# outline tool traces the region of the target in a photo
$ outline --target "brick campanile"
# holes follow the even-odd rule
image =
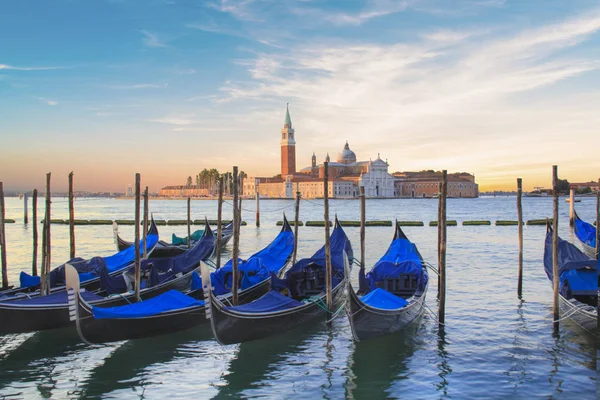
[[[287,175],[294,175],[296,172],[296,161],[294,129],[292,128],[292,124],[289,112],[289,103],[286,107],[286,116],[283,128],[281,130],[281,175],[284,180]]]

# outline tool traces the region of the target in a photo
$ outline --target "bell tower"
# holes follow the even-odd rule
[[[286,176],[296,174],[296,169],[295,137],[294,134],[295,132],[293,128],[289,112],[289,102],[286,106],[286,115],[284,125],[281,131],[281,176],[284,180]]]

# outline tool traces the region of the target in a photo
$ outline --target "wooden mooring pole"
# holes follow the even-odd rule
[[[51,183],[51,173],[48,173],[46,183],[46,196],[45,213],[43,231],[43,254],[42,271],[40,279],[40,295],[44,296],[50,292],[50,282],[49,277],[51,261]]]
[[[0,182],[0,245],[1,257],[2,283],[2,287],[7,288],[9,284],[8,280],[7,267],[6,245],[5,230],[5,202],[4,197],[3,182]]]
[[[559,331],[559,321],[560,317],[559,304],[559,289],[558,256],[558,235],[559,201],[558,178],[558,167],[554,164],[553,169],[552,180],[554,201],[553,202],[553,236],[552,240],[553,274],[553,329],[554,335],[558,335]]]
[[[257,228],[260,227],[260,204],[259,206],[260,195],[259,190],[258,181],[256,181],[255,186],[255,191],[256,211],[256,226]]]
[[[438,284],[438,288],[437,297],[439,301],[441,290],[441,276],[439,273],[441,263],[440,256],[441,255],[440,251],[441,235],[442,227],[441,223],[442,217],[442,182],[440,181],[438,185],[438,227],[437,234],[438,252],[437,256],[438,256],[437,262],[438,270],[437,278]]]
[[[233,247],[232,270],[232,302],[234,306],[238,304],[238,279],[239,273],[238,268],[239,246],[239,235],[240,227],[238,219],[239,219],[239,212],[238,208],[239,204],[239,196],[238,187],[239,183],[238,174],[238,167],[234,165],[233,170]]]
[[[300,201],[301,195],[299,191],[297,191],[296,194],[295,205],[294,228],[294,246],[292,260],[292,266],[295,265],[297,257],[298,236],[299,214]]]
[[[38,190],[34,188],[32,198],[32,211],[33,233],[32,266],[32,276],[37,276],[38,274],[37,264],[38,246],[38,239],[37,216],[37,204]]]
[[[439,254],[439,260],[440,292],[438,317],[440,326],[440,328],[443,328],[445,321],[446,286],[446,255],[447,233],[447,212],[446,208],[447,190],[447,170],[443,170],[442,173],[441,207],[440,218],[437,224],[443,228],[440,231]]]
[[[569,196],[570,204],[570,213],[569,222],[570,226],[573,226],[574,222],[574,213],[575,193],[575,189],[571,188],[570,191],[570,198]]]
[[[27,225],[28,223],[28,194],[26,193],[25,192],[23,196],[24,204],[24,224]]]
[[[74,213],[74,203],[73,180],[73,172],[70,172],[68,176],[69,188],[68,196],[69,214],[69,225],[70,255],[70,259],[75,258],[75,252],[76,254],[75,245],[75,236]]]
[[[329,188],[328,165],[328,161],[324,161],[324,177],[323,181],[324,185],[323,189],[324,191],[324,214],[325,236],[325,245],[326,267],[326,303],[327,309],[330,313],[332,310],[332,276],[331,253],[330,239],[329,216]],[[327,316],[327,320],[330,321],[329,316]],[[327,323],[331,325],[331,322]]]
[[[522,290],[523,268],[523,223],[522,200],[522,178],[517,178],[517,203],[518,225],[518,243],[519,247],[518,262],[518,286],[517,290],[519,299],[522,297]]]
[[[187,241],[188,249],[191,248],[191,199],[189,196],[187,199],[187,237],[188,235]]]
[[[141,277],[140,252],[140,184],[140,174],[136,172],[135,181],[135,242],[134,246],[135,256],[135,298],[137,302],[141,301],[140,296]]]
[[[223,193],[223,188],[224,184],[223,179],[223,175],[219,176],[218,202],[217,223],[217,234],[215,254],[216,262],[216,269],[220,268],[221,249],[222,235],[222,215]]]
[[[143,234],[142,244],[143,248],[142,250],[143,258],[146,259],[147,257],[147,236],[149,221],[149,199],[148,186],[146,186],[144,192],[143,216],[143,231],[142,236]]]
[[[360,267],[363,271],[365,267],[365,241],[366,211],[365,188],[362,184],[359,189],[360,209]]]
[[[597,205],[596,206],[596,259],[600,261],[600,187],[596,194]],[[599,320],[599,326],[600,324],[600,318]]]

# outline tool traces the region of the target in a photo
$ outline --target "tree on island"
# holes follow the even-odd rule
[[[570,189],[570,184],[568,180],[564,179],[558,179],[557,184],[557,189],[559,193],[569,193]]]
[[[188,176],[187,180],[186,185],[187,188],[191,188],[192,184],[192,180],[191,176]]]

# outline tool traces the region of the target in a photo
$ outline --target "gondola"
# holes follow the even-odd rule
[[[153,254],[154,258],[172,257],[182,253],[188,250],[187,241],[187,237],[181,239],[174,234],[172,236],[172,243],[170,244],[163,240],[159,240]],[[126,241],[120,237],[117,223],[113,221],[113,231],[117,248],[120,251],[124,250],[132,246],[133,242]],[[231,222],[222,228],[221,241],[221,247],[225,247],[233,235],[233,226]],[[204,235],[204,230],[197,230],[191,236],[192,238],[191,243],[192,247],[196,241]],[[154,221],[152,218],[152,222],[154,225]],[[216,235],[216,231],[212,233]]]
[[[286,272],[284,279],[273,278],[273,289],[255,301],[243,305],[231,306],[218,299],[211,289],[206,294],[210,303],[209,311],[213,333],[219,343],[224,344],[240,343],[265,338],[294,328],[319,316],[327,315],[325,285],[325,248],[323,247],[310,258],[300,260]],[[343,298],[345,285],[345,269],[353,256],[351,244],[336,217],[335,226],[331,236],[332,288],[332,303],[335,309]],[[289,295],[281,294],[282,290]]]
[[[185,294],[172,290],[148,300],[124,306],[108,308],[101,308],[91,305],[85,298],[85,294],[79,290],[77,276],[70,268],[67,276],[69,289],[69,303],[71,319],[76,321],[77,330],[82,340],[88,343],[101,343],[145,337],[187,329],[206,322],[204,301],[196,299],[202,294],[202,279],[197,279],[191,292]],[[267,247],[245,260],[241,260],[239,267],[241,272],[239,301],[243,303],[257,298],[269,291],[271,274],[278,275],[291,258],[294,242],[293,233],[286,219],[281,232]],[[207,269],[203,267],[204,277],[214,286],[228,293],[222,293],[220,298],[228,302],[232,296],[229,290],[231,284],[230,261],[225,266],[209,275]]]
[[[562,315],[568,318],[582,329],[593,335],[598,336],[597,326],[598,322],[598,261],[591,258],[582,252],[574,245],[560,238],[558,240],[559,303]],[[553,279],[553,270],[552,241],[553,231],[551,226],[547,223],[547,232],[545,240],[544,259],[544,269],[552,285]]]
[[[207,223],[206,235],[193,247],[185,253],[175,257],[158,259],[143,259],[140,266],[143,277],[140,295],[141,299],[149,299],[171,290],[189,291],[192,285],[194,270],[198,267],[201,260],[207,260],[215,251],[215,239]],[[63,290],[49,295],[15,299],[8,301],[0,301],[0,334],[20,333],[59,328],[69,325],[67,292]],[[87,290],[81,290],[81,296],[96,307],[111,307],[127,304],[134,301],[133,282],[129,276],[133,275],[133,265],[121,275],[110,274],[105,267],[99,271],[100,288],[94,292]]]
[[[573,228],[575,235],[580,241],[582,245],[584,252],[591,257],[598,259],[596,252],[597,228],[591,224],[584,221],[580,219],[576,211],[574,211],[574,219]]]
[[[362,266],[359,275],[360,289],[356,293],[349,279],[347,285],[349,300],[346,305],[346,310],[354,339],[358,341],[369,339],[380,335],[398,332],[415,322],[422,313],[428,286],[428,276],[424,262],[417,248],[406,236],[396,221],[395,233],[389,248],[366,276]]]
[[[93,291],[99,289],[100,285],[100,277],[98,273],[102,269],[106,268],[112,277],[124,272],[132,265],[135,260],[135,249],[132,247],[107,257],[96,257],[86,260],[78,257],[68,261],[52,270],[49,277],[50,281],[51,292],[55,292],[64,290],[65,281],[64,278],[64,265],[68,263],[76,268],[80,274],[80,281],[82,281],[82,287],[89,291]],[[0,301],[4,302],[8,301],[21,299],[20,295],[27,297],[35,297],[39,295],[40,280],[40,276],[32,276],[23,271],[20,274],[20,287],[8,289],[0,292]],[[147,254],[151,255],[156,247],[159,238],[158,229],[153,222],[146,238],[146,244]],[[140,242],[140,254],[144,251]]]

